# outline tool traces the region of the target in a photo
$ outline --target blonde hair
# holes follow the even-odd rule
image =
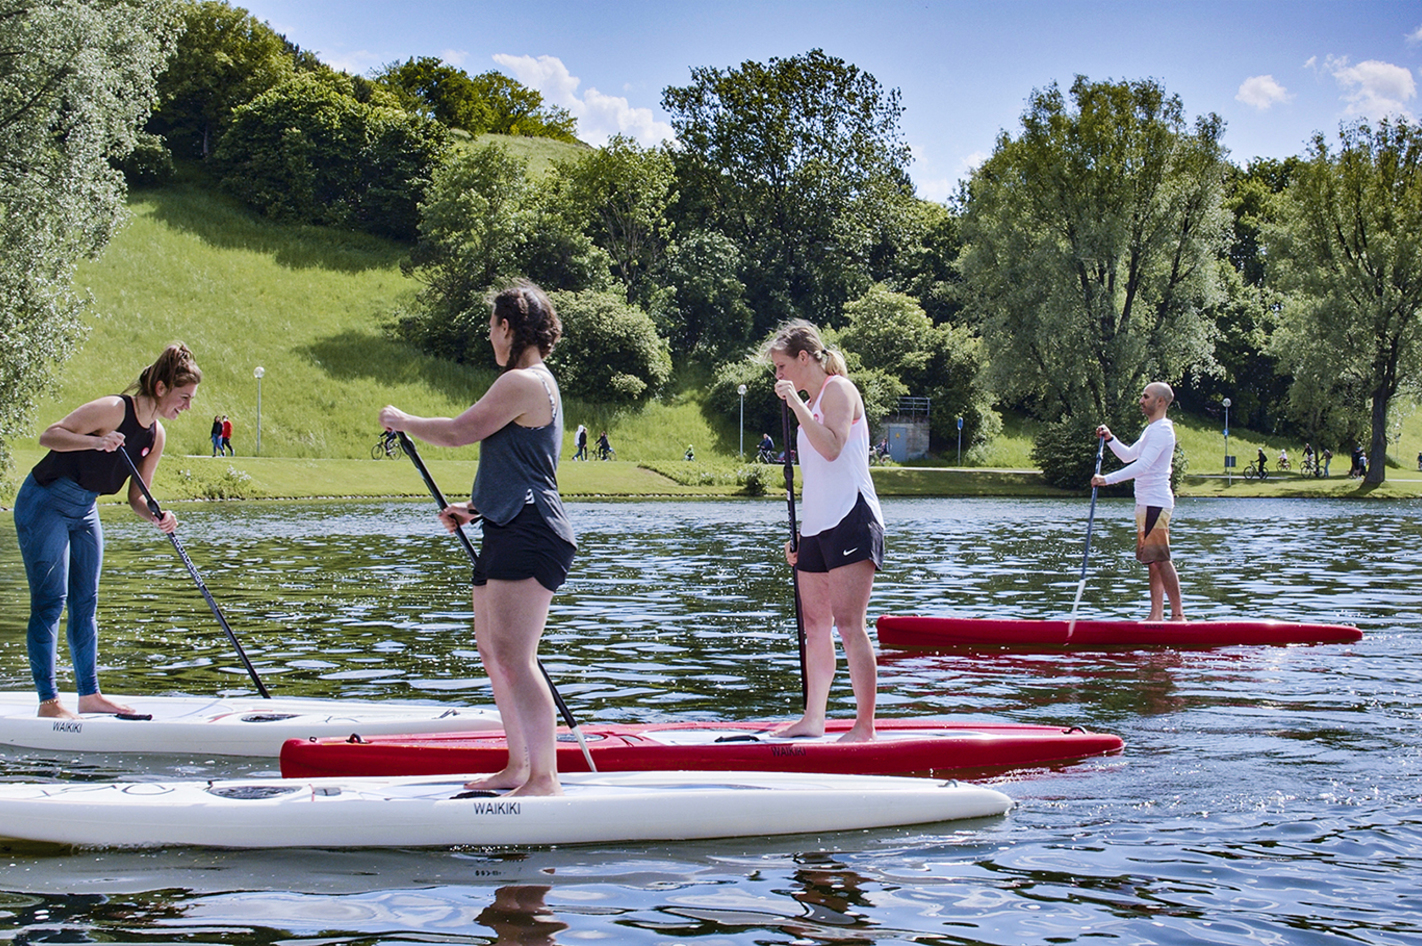
[[[772,353],[780,352],[795,359],[802,351],[808,353],[828,375],[847,376],[847,366],[842,353],[826,346],[815,325],[803,319],[794,319],[781,325],[772,339],[765,344],[760,353],[761,361],[769,361]]]

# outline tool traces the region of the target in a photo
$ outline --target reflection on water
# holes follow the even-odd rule
[[[881,655],[881,713],[1082,724],[1124,736],[1124,756],[997,778],[1020,807],[993,822],[781,839],[519,850],[219,852],[0,852],[0,927],[18,942],[74,941],[364,943],[380,940],[486,943],[1034,943],[1108,940],[1160,943],[1422,942],[1422,771],[1418,504],[1218,500],[1181,503],[1171,536],[1191,615],[1355,622],[1367,636],[1354,646],[1051,654],[886,652]],[[787,526],[781,502],[574,503],[581,548],[571,581],[556,600],[541,655],[566,700],[585,723],[793,716],[800,696],[789,587],[780,549]],[[180,508],[184,544],[273,694],[490,702],[470,633],[466,560],[420,502],[191,505]],[[1081,563],[1082,501],[886,501],[889,558],[876,586],[870,617],[885,612],[1049,617],[1069,613]],[[101,617],[103,683],[108,692],[248,692],[250,682],[168,543],[122,509],[104,511],[109,542]],[[0,751],[0,779],[208,777],[274,771],[273,761],[208,758],[197,748],[185,756],[64,758],[26,750]],[[1100,503],[1082,615],[1139,617],[1148,605],[1127,502]],[[0,689],[26,689],[24,581],[8,521],[0,534]],[[850,713],[848,682],[840,675],[833,708]]]

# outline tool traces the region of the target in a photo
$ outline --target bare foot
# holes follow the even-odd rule
[[[523,784],[506,793],[504,797],[562,796],[563,792],[555,774],[550,776],[530,779]]]
[[[872,722],[866,726],[861,726],[857,724],[841,736],[837,741],[843,743],[869,742],[875,740],[876,734]]]
[[[37,715],[40,718],[73,719],[78,719],[79,716],[65,708],[58,700],[56,699],[39,703]]]
[[[520,787],[527,779],[527,773],[507,768],[497,773],[485,776],[465,783],[464,788],[470,790],[501,791],[508,791]]]
[[[1182,614],[1174,614],[1172,617],[1172,621],[1184,623],[1188,619]]]
[[[784,738],[807,737],[819,738],[823,736],[825,727],[823,721],[815,721],[803,718],[797,722],[788,726],[771,731],[770,735]]]
[[[78,710],[80,714],[130,714],[134,711],[131,707],[111,701],[101,693],[95,693],[78,697]]]

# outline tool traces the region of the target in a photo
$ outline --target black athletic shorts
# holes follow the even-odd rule
[[[803,572],[824,573],[843,566],[866,560],[872,561],[876,569],[882,568],[884,549],[884,528],[876,519],[862,493],[851,511],[834,527],[819,534],[800,538],[796,568]]]
[[[483,586],[490,580],[518,581],[533,578],[550,591],[556,591],[566,579],[576,551],[575,547],[552,531],[533,503],[528,503],[514,519],[504,526],[496,525],[486,520],[482,521],[483,543],[477,563],[473,569],[472,582],[475,586]]]

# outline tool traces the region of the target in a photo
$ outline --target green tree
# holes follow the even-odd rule
[[[688,234],[671,247],[663,270],[662,283],[667,290],[653,314],[663,335],[669,339],[674,353],[692,355],[703,354],[712,359],[722,358],[744,345],[752,335],[752,313],[745,300],[745,287],[738,275],[742,268],[741,252],[730,239],[715,231],[699,231]]]
[[[1365,400],[1370,408],[1369,483],[1384,482],[1389,407],[1402,384],[1419,380],[1422,333],[1422,128],[1405,120],[1384,120],[1372,126],[1362,122],[1341,127],[1335,152],[1321,133],[1314,137],[1299,171],[1284,191],[1279,222],[1267,230],[1267,243],[1273,263],[1271,276],[1288,295],[1274,349],[1295,372],[1296,406],[1316,401],[1317,397],[1353,394],[1356,407]]]
[[[1210,360],[1210,323],[1205,313],[1219,298],[1217,258],[1226,241],[1228,218],[1221,205],[1224,168],[1221,119],[1208,114],[1187,128],[1182,102],[1153,81],[1094,83],[1078,76],[1066,97],[1055,85],[1032,93],[1019,138],[1001,135],[992,155],[972,177],[966,198],[961,264],[967,296],[979,314],[991,357],[993,386],[1013,401],[1032,405],[1048,421],[1077,414],[1091,421],[1131,420],[1130,405],[1150,380],[1177,380],[1188,367]]]
[[[612,292],[594,290],[578,292],[554,292],[549,294],[563,324],[564,335],[548,362],[556,374],[564,393],[598,403],[629,404],[645,401],[658,393],[671,377],[672,361],[665,340],[659,336],[650,316]]]
[[[846,325],[838,334],[846,349],[855,353],[864,366],[879,370],[903,383],[906,394],[930,398],[930,432],[940,444],[956,442],[958,417],[963,417],[969,449],[982,448],[1001,431],[1001,419],[992,408],[993,396],[982,380],[986,365],[982,341],[970,329],[934,324],[914,298],[877,286],[845,307]]]
[[[1281,305],[1278,291],[1267,283],[1268,255],[1263,249],[1262,231],[1275,212],[1276,195],[1283,190],[1299,162],[1295,157],[1284,160],[1254,159],[1246,168],[1226,167],[1224,207],[1232,216],[1231,237],[1225,255],[1219,260],[1221,299],[1209,313],[1216,330],[1213,351],[1216,369],[1196,372],[1189,384],[1177,391],[1180,407],[1222,417],[1221,401],[1228,396],[1231,400],[1231,420],[1236,426],[1275,431],[1285,422],[1290,377],[1270,348]],[[1321,431],[1316,421],[1303,424],[1307,437],[1316,439]]]
[[[484,131],[514,136],[545,137],[576,144],[576,121],[568,111],[558,106],[545,105],[541,94],[496,71],[490,71],[472,77],[475,92],[483,103],[488,123]]]
[[[673,162],[667,147],[643,148],[626,136],[616,135],[604,146],[569,162],[560,163],[555,171],[566,181],[562,194],[570,211],[584,221],[585,232],[611,257],[613,274],[622,284],[628,301],[645,304],[651,295],[651,279],[663,262],[672,229],[667,217],[668,205],[675,195]]]
[[[338,74],[311,73],[297,76],[237,108],[215,154],[227,190],[274,219],[359,229],[396,239],[413,240],[418,233],[418,202],[447,146],[447,133],[440,125],[393,107],[362,103],[346,92]]]
[[[868,289],[871,253],[885,228],[894,226],[911,194],[905,172],[910,156],[898,127],[902,110],[897,90],[885,92],[874,77],[817,49],[793,58],[744,63],[737,69],[693,68],[691,86],[666,88],[662,101],[682,144],[677,154],[679,192],[676,216],[683,231],[709,230],[721,233],[739,247],[746,267],[742,275],[758,335],[788,317],[801,316],[833,325],[844,302]]]
[[[112,0],[100,3],[77,0],[0,0],[0,212],[0,391],[0,474],[7,474],[11,464],[10,444],[28,428],[37,395],[52,383],[55,367],[70,355],[83,334],[84,300],[73,289],[76,262],[99,254],[123,218],[125,189],[122,174],[112,164],[127,156],[155,100],[155,79],[171,51],[180,23],[174,5],[163,0]]]
[[[148,131],[164,136],[175,155],[206,158],[215,150],[234,109],[294,76],[300,52],[275,31],[243,9],[219,0],[192,0],[182,5],[184,28],[176,50],[159,80],[159,106],[148,122]],[[308,55],[300,60],[309,65],[313,59]]]
[[[544,104],[541,94],[493,70],[471,78],[466,72],[435,57],[412,58],[404,62],[388,64],[375,74],[376,81],[394,91],[405,108],[450,127],[462,129],[473,135],[488,133],[552,138],[575,143],[575,121],[565,109]]]
[[[964,322],[962,279],[956,265],[962,248],[959,213],[945,205],[921,200],[915,200],[904,205],[899,227],[885,231],[872,256],[871,273],[877,281],[896,291],[912,296],[935,324]]]
[[[602,289],[607,283],[607,258],[565,216],[556,198],[557,176],[545,185],[529,177],[526,163],[496,143],[472,149],[456,149],[434,173],[420,212],[419,239],[412,251],[408,269],[423,286],[412,310],[400,320],[400,334],[433,353],[458,361],[482,362],[486,357],[487,292],[523,275],[550,290]]]

